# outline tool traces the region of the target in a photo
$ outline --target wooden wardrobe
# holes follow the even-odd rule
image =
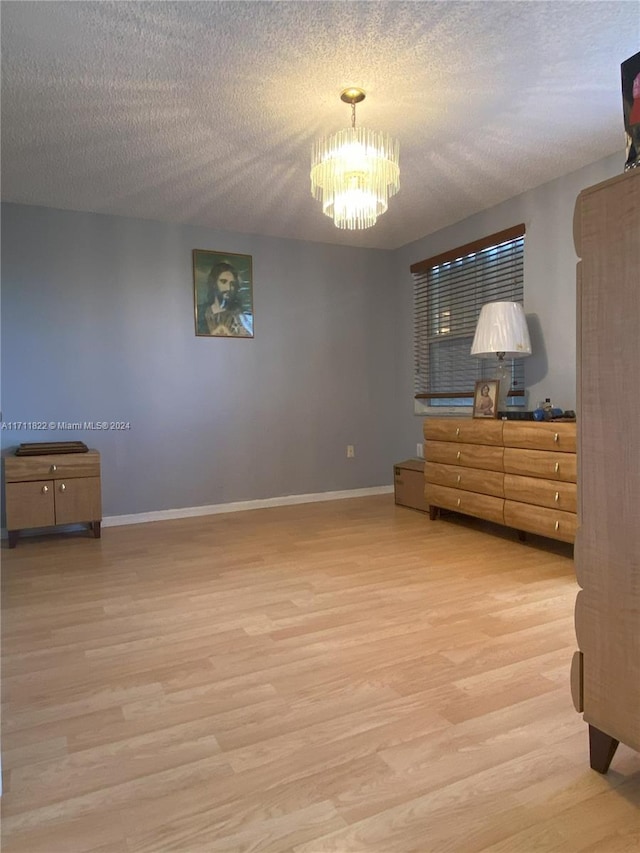
[[[577,257],[577,327],[578,527],[575,546],[575,566],[579,590],[576,601],[575,620],[578,649],[572,664],[572,697],[589,728],[590,762],[594,769],[605,774],[620,741],[640,751],[640,168],[584,190],[577,198],[574,219],[574,238]]]

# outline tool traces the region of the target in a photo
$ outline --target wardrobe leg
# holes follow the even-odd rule
[[[591,725],[589,727],[590,767],[600,773],[605,774],[608,770],[619,743],[619,741],[608,735]]]

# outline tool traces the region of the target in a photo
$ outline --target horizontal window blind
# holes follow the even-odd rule
[[[414,388],[415,396],[430,399],[432,405],[471,405],[476,381],[493,377],[498,361],[471,356],[470,351],[480,310],[484,303],[496,301],[523,301],[523,262],[525,225],[519,225],[507,230],[411,266],[414,279],[415,358]],[[512,359],[511,363],[512,391],[510,396],[524,394],[524,359]]]

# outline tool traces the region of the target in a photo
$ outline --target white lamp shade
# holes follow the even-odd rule
[[[496,357],[496,353],[504,353],[504,357],[508,359],[527,356],[531,354],[531,346],[529,333],[523,305],[517,302],[492,302],[483,305],[479,317],[470,354],[479,357]]]

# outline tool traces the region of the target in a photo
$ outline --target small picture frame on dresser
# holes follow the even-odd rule
[[[473,410],[473,418],[498,418],[498,408],[499,380],[485,379],[476,381],[475,386]]]

